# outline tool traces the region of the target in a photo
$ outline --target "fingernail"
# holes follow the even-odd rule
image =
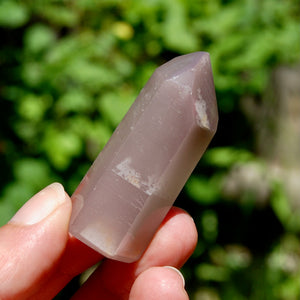
[[[46,218],[58,208],[61,204],[65,202],[65,193],[64,189],[62,185],[58,183],[53,183],[42,190],[35,195],[21,207],[21,208],[14,216],[9,222],[10,223],[21,225],[32,225],[38,223]]]
[[[183,286],[184,288],[185,286],[185,281],[184,277],[180,271],[176,268],[171,266],[163,266],[166,268],[170,269],[174,271],[178,274],[179,274],[182,280]]]

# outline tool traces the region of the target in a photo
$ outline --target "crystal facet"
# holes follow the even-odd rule
[[[105,256],[114,259],[126,262],[131,262],[137,260],[148,245],[157,229],[178,195],[212,138],[217,128],[218,116],[214,86],[209,54],[204,52],[198,52],[178,57],[157,68],[116,130],[72,196],[73,208],[70,227],[70,232],[77,238]]]

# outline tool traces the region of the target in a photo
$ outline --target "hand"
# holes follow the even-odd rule
[[[0,299],[6,300],[35,299],[43,300],[52,299],[71,279],[102,259],[103,257],[73,237],[69,235],[68,228],[71,211],[71,200],[60,184],[54,183],[38,193],[27,202],[6,225],[0,228]],[[137,262],[128,264],[106,259],[101,264],[74,296],[72,299],[102,299],[106,300],[119,299],[141,300],[160,299],[185,300],[189,297],[184,289],[184,283],[180,274],[175,268],[180,268],[192,253],[197,241],[197,234],[194,223],[188,214],[177,208],[172,208],[141,259]]]

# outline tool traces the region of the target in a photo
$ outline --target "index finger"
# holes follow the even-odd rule
[[[167,216],[157,232],[149,246],[139,261],[129,264],[111,260],[105,260],[91,276],[76,294],[74,299],[99,299],[100,295],[104,299],[108,300],[117,299],[128,299],[132,285],[138,276],[144,271],[152,267],[163,266],[172,266],[179,269],[193,252],[197,242],[197,233],[195,225],[191,217],[184,211],[178,208],[173,207],[169,212]]]

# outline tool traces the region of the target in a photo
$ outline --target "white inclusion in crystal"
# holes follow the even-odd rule
[[[190,86],[186,85],[180,85],[179,95],[184,99],[186,96],[191,95],[192,95],[192,90]]]
[[[186,84],[182,84],[181,82],[177,80],[179,77],[179,75],[175,76],[169,79],[168,81],[174,82],[177,86],[180,86],[179,90],[179,94],[183,100],[186,96],[191,95],[192,95],[192,90],[190,86]]]
[[[151,195],[158,190],[158,186],[156,182],[155,181],[155,177],[153,176],[149,176],[148,175],[147,180],[143,180],[141,174],[135,170],[135,169],[130,166],[131,160],[131,158],[126,158],[114,168],[112,170],[113,172],[134,186],[140,189],[144,192],[149,195]]]
[[[151,195],[158,190],[158,186],[156,182],[155,181],[155,177],[153,176],[148,176],[148,181],[144,183],[145,182],[143,182],[146,187],[145,193],[149,195]]]
[[[205,100],[202,97],[200,88],[198,88],[197,91],[197,99],[195,102],[195,107],[197,115],[197,122],[199,126],[204,127],[208,129],[210,129],[210,125],[207,113],[207,109]]]
[[[126,159],[117,165],[112,171],[130,183],[134,186],[138,188],[142,187],[141,186],[141,174],[128,165],[131,163],[131,158],[126,158]]]

